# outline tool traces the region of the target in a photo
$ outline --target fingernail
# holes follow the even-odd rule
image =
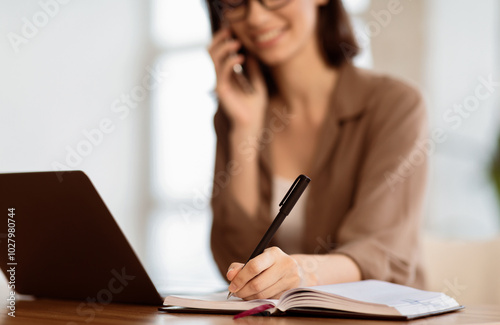
[[[229,268],[226,274],[227,275],[230,271],[234,269],[232,266],[231,268]]]

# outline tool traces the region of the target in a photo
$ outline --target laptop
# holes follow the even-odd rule
[[[44,172],[0,174],[0,267],[8,282],[11,281],[17,293],[43,298],[82,300],[89,304],[129,303],[151,305],[162,305],[163,301],[137,256],[88,177],[81,171],[65,171],[61,176],[61,172]]]

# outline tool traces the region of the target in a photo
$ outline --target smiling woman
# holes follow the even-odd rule
[[[213,36],[209,51],[215,66],[219,104],[215,119],[217,142],[215,175],[228,170],[227,166],[236,166],[225,185],[212,194],[213,223],[211,244],[214,256],[221,272],[231,283],[229,290],[243,299],[280,297],[281,293],[293,287],[354,281],[372,278],[421,287],[424,281],[420,265],[418,239],[420,216],[426,181],[426,157],[400,182],[389,184],[384,176],[400,169],[401,157],[408,157],[426,136],[426,112],[420,95],[413,87],[390,77],[354,67],[351,61],[358,51],[351,26],[340,0],[239,1],[219,0],[209,1]],[[240,262],[245,260],[271,221],[275,207],[271,203],[284,194],[280,185],[294,179],[299,174],[306,174],[312,178],[303,207],[289,216],[277,234],[272,247],[243,266]],[[236,82],[233,67],[241,63],[254,91],[247,93]],[[288,116],[278,127],[270,123],[277,115]]]

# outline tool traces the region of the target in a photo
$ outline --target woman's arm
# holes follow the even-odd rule
[[[257,211],[261,206],[259,201],[258,160],[259,152],[258,140],[262,131],[268,100],[266,86],[256,59],[233,54],[242,46],[238,40],[230,40],[231,34],[228,28],[223,28],[215,34],[211,45],[208,50],[212,58],[217,78],[216,92],[219,100],[219,109],[214,118],[215,130],[217,134],[217,147],[213,189],[211,201],[213,214],[213,220],[211,238],[211,247],[217,264],[221,270],[226,268],[232,261],[239,260],[253,249],[255,239],[263,232],[261,223],[255,222],[256,216],[262,213]],[[254,91],[250,93],[246,93],[234,82],[233,69],[234,64],[241,64],[247,60],[246,68]]]
[[[359,267],[354,260],[347,256],[342,254],[326,254],[322,255],[318,254],[314,255],[302,254],[295,254],[290,256],[296,260],[304,277],[304,286],[310,286],[331,284],[336,283],[360,281],[362,279]]]
[[[229,120],[230,126],[230,132],[221,136],[229,136],[229,157],[230,163],[236,166],[233,173],[228,175],[230,187],[235,199],[247,215],[254,217],[259,203],[258,177],[258,140],[262,131],[265,112],[268,103],[267,92],[262,74],[256,59],[252,57],[246,57],[235,52],[241,48],[241,43],[237,40],[231,39],[231,31],[227,28],[223,28],[215,34],[208,51],[212,58],[217,78],[216,91],[220,104]],[[247,60],[246,68],[249,74],[249,80],[254,91],[250,93],[242,89],[234,80],[233,69],[234,64],[241,64]]]
[[[427,157],[420,147],[427,137],[426,126],[426,111],[421,97],[412,89],[397,83],[389,82],[379,91],[380,96],[370,115],[364,117],[371,119],[370,128],[367,133],[367,150],[362,168],[359,173],[358,187],[353,198],[353,205],[346,215],[339,230],[335,235],[337,245],[327,255],[287,255],[277,248],[271,248],[251,261],[241,270],[241,264],[234,263],[227,277],[237,295],[245,299],[279,297],[282,292],[300,285],[326,284],[364,279],[377,279],[410,285],[414,284],[418,257],[418,237],[420,226],[420,215],[425,189]],[[408,159],[414,164],[401,177],[401,168]],[[391,175],[400,175],[396,180],[390,179]],[[413,158],[418,154],[419,161]]]
[[[232,131],[229,137],[231,160],[238,168],[238,172],[230,176],[230,181],[229,186],[235,200],[241,207],[245,211],[247,216],[256,220],[257,210],[259,203],[259,186],[258,181],[259,177],[258,156],[259,152],[257,142],[260,135],[256,132],[240,127]],[[243,216],[232,216],[235,217],[245,217]]]
[[[426,149],[427,145],[432,146],[427,130],[427,115],[423,98],[415,89],[403,83],[390,78],[386,78],[378,83],[378,95],[374,101],[374,107],[368,116],[367,149],[359,174],[358,184],[351,209],[347,213],[336,234],[336,248],[329,253],[346,255],[353,259],[360,268],[363,279],[377,279],[407,285],[421,287],[423,283],[420,270],[419,237],[421,229],[422,209],[426,191],[427,168],[428,156],[433,152]]]

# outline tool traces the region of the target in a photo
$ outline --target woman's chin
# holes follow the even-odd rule
[[[259,60],[267,66],[272,67],[277,66],[284,63],[288,57],[282,54],[275,54],[261,55],[263,54],[259,55],[258,54]]]

